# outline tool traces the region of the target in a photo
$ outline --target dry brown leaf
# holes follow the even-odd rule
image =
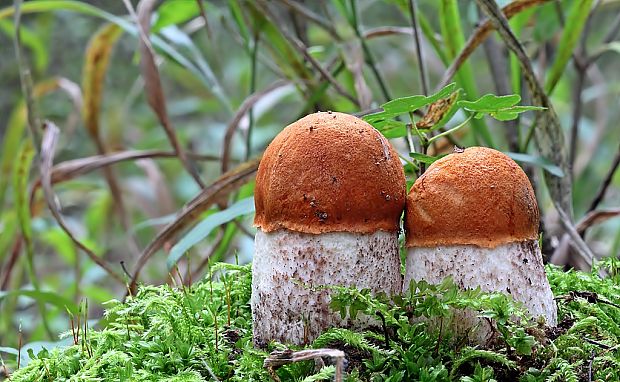
[[[85,126],[92,137],[99,137],[99,117],[106,72],[111,54],[116,42],[122,34],[122,30],[117,24],[107,23],[93,35],[88,44],[85,55],[82,79],[82,85],[84,96],[84,105],[82,110]]]
[[[439,100],[435,102],[430,105],[427,112],[423,118],[415,124],[419,129],[429,129],[439,122],[450,110],[458,98],[458,92],[453,92],[449,97]]]
[[[125,3],[128,9],[137,19],[139,27],[139,49],[141,53],[141,59],[140,64],[145,86],[147,101],[157,116],[167,135],[169,141],[184,167],[201,188],[205,188],[205,184],[202,181],[197,171],[190,162],[183,148],[182,148],[167,114],[165,99],[158,69],[155,60],[155,53],[148,37],[150,30],[151,13],[157,0],[143,0],[138,4],[137,15],[133,13],[133,9],[130,2],[126,0]]]

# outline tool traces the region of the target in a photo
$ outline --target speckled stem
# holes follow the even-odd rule
[[[329,308],[330,289],[311,290],[308,286],[337,285],[354,286],[392,294],[400,293],[402,282],[398,249],[398,236],[396,232],[377,232],[370,234],[334,232],[317,235],[283,230],[267,233],[260,230],[256,233],[253,266],[252,304],[254,341],[257,346],[263,346],[271,340],[287,343],[300,344],[310,342],[328,328],[334,326],[362,326],[376,323],[373,318],[358,316],[355,322],[347,318],[343,319]]]
[[[437,284],[450,275],[461,289],[472,289],[478,287],[487,292],[495,291],[509,294],[524,305],[534,317],[544,316],[548,325],[553,326],[557,325],[557,308],[545,272],[539,247],[536,239],[505,244],[492,248],[484,248],[471,245],[427,247],[410,247],[408,251],[404,284],[404,291],[408,288],[410,281],[423,279],[432,284]],[[457,313],[452,324],[460,334],[478,324],[477,333],[469,337],[481,343],[490,332],[488,324],[465,312]]]

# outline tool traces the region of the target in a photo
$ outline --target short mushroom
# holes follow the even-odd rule
[[[265,152],[258,169],[255,190],[256,213],[254,223],[257,228],[253,263],[252,306],[254,343],[261,347],[271,340],[296,344],[308,343],[329,327],[354,324],[330,309],[330,289],[312,287],[327,285],[353,286],[393,294],[400,293],[402,282],[398,244],[398,234],[406,193],[405,178],[398,155],[385,138],[369,124],[351,115],[333,112],[320,112],[307,116],[288,126],[276,136]]]
[[[473,147],[449,155],[434,162],[415,183],[407,196],[405,226],[408,251],[404,284],[406,291],[411,280],[425,280],[430,283],[438,283],[450,275],[459,287],[464,289],[480,287],[484,291],[504,292],[525,305],[533,317],[544,316],[548,325],[555,326],[557,321],[556,305],[546,276],[538,243],[539,212],[534,192],[528,178],[520,167],[508,156],[498,151],[482,147]]]

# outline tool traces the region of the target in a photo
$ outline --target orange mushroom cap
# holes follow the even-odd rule
[[[407,196],[405,225],[407,236],[406,243],[408,247],[429,247],[445,245],[474,245],[491,248],[507,243],[534,239],[538,238],[539,213],[535,195],[530,182],[523,170],[508,156],[496,150],[483,147],[471,147],[462,152],[450,154],[433,163],[428,169],[415,183]]]
[[[365,121],[350,115],[334,112],[320,112],[306,116],[288,126],[279,133],[265,151],[258,170],[255,189],[255,200],[256,212],[254,225],[267,232],[283,229],[314,234],[341,231],[345,232],[368,233],[379,231],[397,231],[405,202],[406,189],[404,172],[397,153],[380,133]]]

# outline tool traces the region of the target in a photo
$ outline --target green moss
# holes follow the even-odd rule
[[[332,329],[321,336],[308,347],[337,347],[347,353],[347,380],[352,381],[481,381],[504,380],[537,381],[607,380],[620,381],[620,278],[617,260],[607,260],[591,273],[565,272],[551,266],[546,270],[558,303],[560,324],[555,330],[538,323],[528,322],[519,306],[503,295],[470,291],[460,292],[450,280],[436,286],[422,282],[415,284],[408,295],[392,299],[382,296],[372,297],[368,291],[334,287],[333,308],[345,314],[367,314],[381,316],[386,326],[362,333],[342,328]],[[284,346],[273,343],[266,352],[252,348],[250,310],[251,276],[250,267],[219,264],[214,268],[214,281],[206,280],[184,288],[143,286],[136,295],[125,302],[113,301],[107,304],[104,329],[88,331],[85,339],[81,330],[76,346],[40,351],[28,364],[12,374],[10,381],[206,381],[218,379],[224,381],[262,381],[272,379],[262,363],[270,351]],[[448,317],[453,307],[467,307],[497,321],[497,339],[485,349],[462,345],[447,332],[431,331],[424,322],[411,323],[413,317]],[[336,369],[328,364],[317,371],[311,361],[282,367],[276,371],[281,381],[310,381],[331,380]],[[74,330],[64,335],[75,338],[77,334]],[[598,275],[604,272],[610,273],[604,279]],[[521,316],[520,323],[512,321]]]

